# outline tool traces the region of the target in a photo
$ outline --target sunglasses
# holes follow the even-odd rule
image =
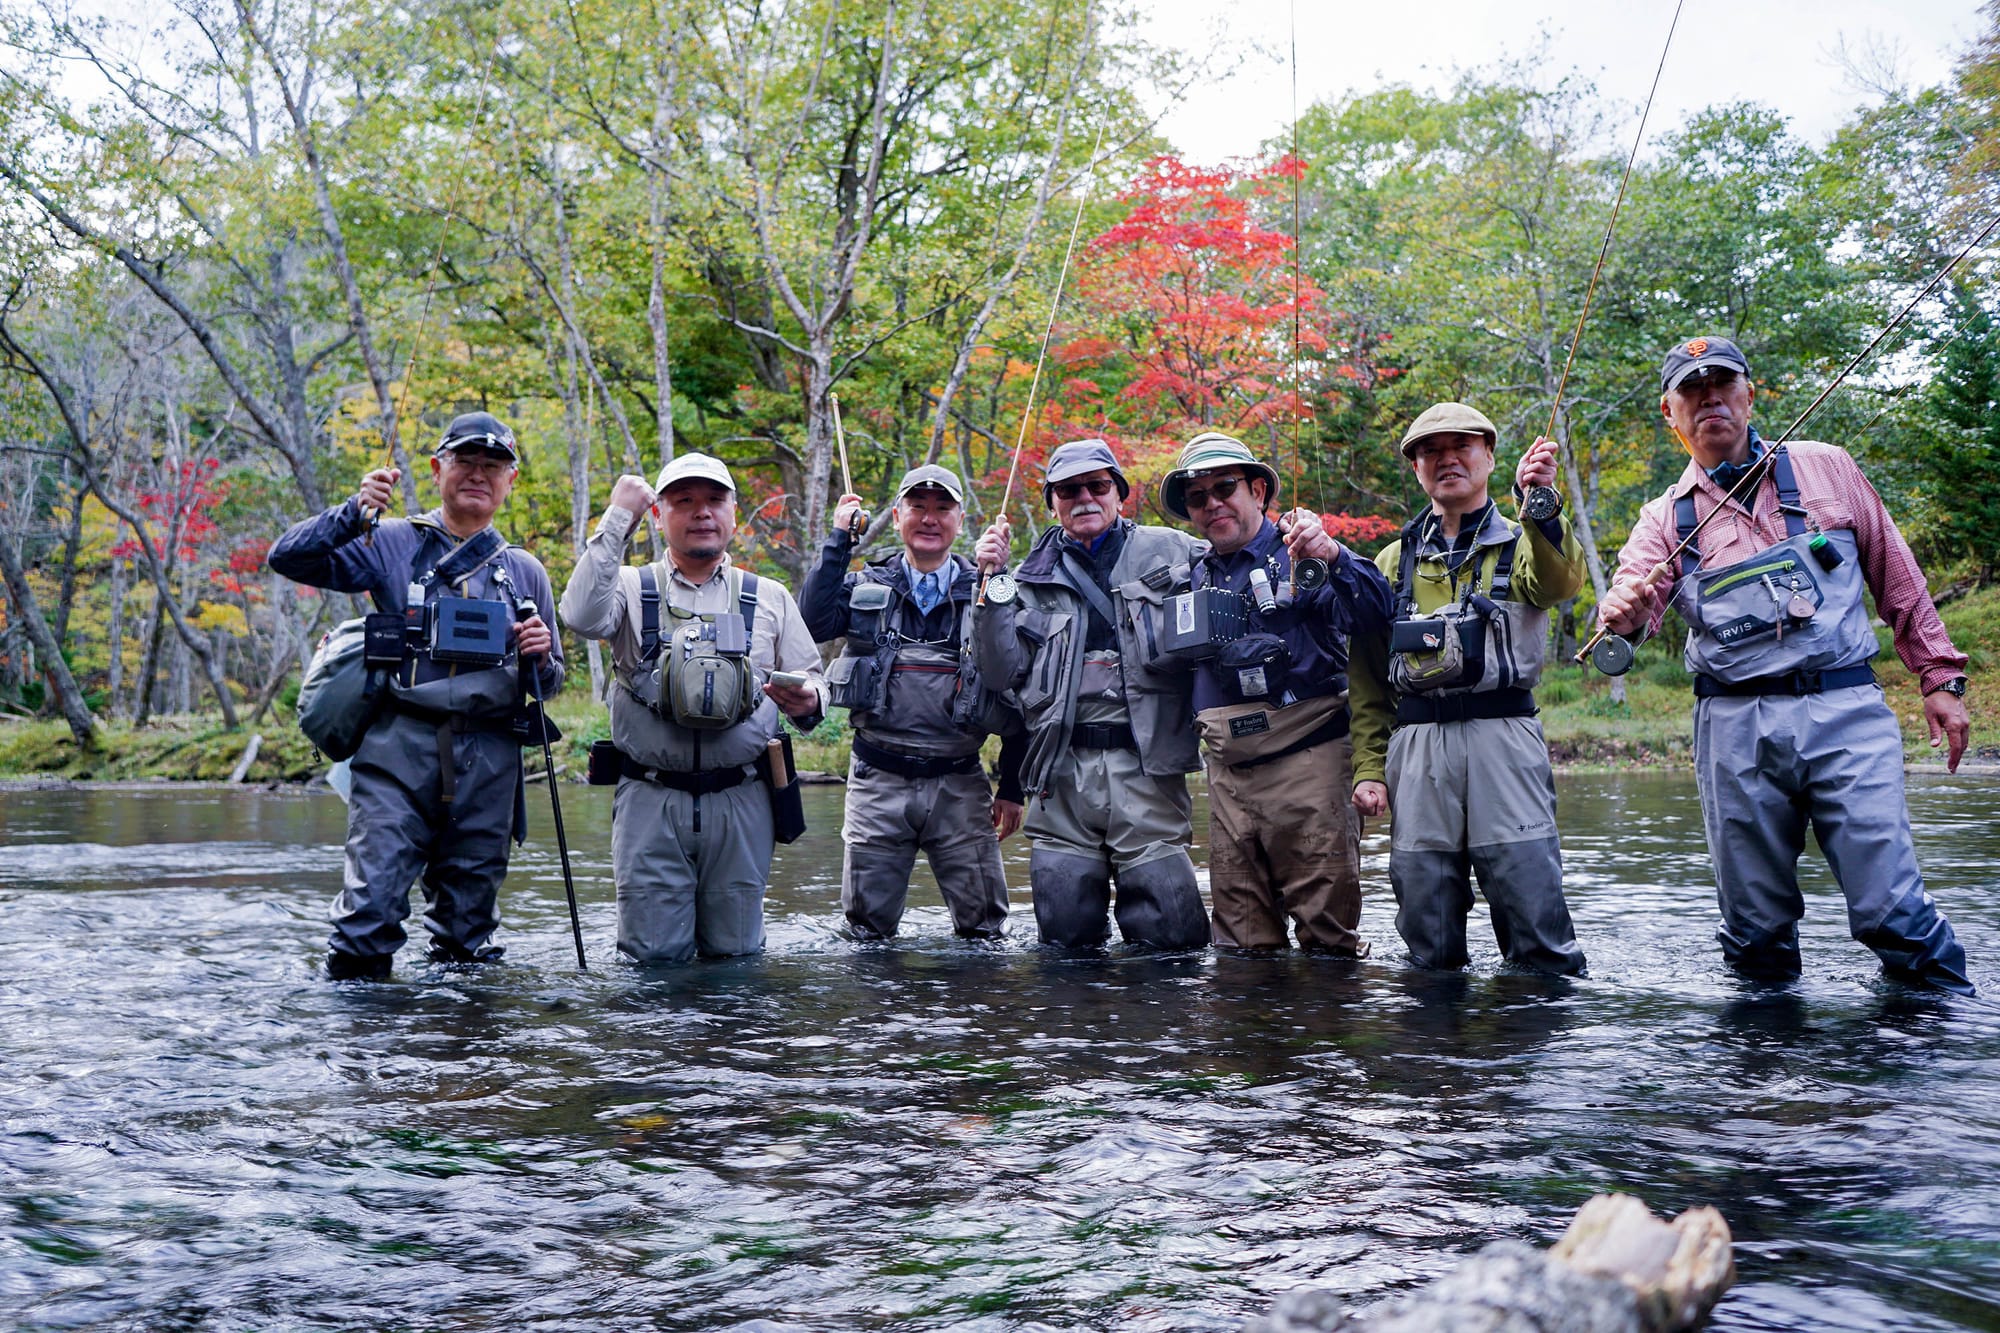
[[[1069,482],[1057,483],[1052,488],[1056,496],[1066,501],[1074,500],[1086,491],[1094,497],[1103,497],[1111,493],[1115,487],[1115,481],[1105,478],[1100,478],[1085,482]]]
[[[1205,508],[1211,499],[1226,502],[1232,498],[1245,480],[1240,477],[1220,478],[1203,489],[1185,489],[1184,494],[1185,505],[1190,512]]]

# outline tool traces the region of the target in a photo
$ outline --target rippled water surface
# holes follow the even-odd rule
[[[1480,911],[1474,969],[1462,977],[1419,973],[1402,963],[1380,830],[1367,840],[1369,963],[1199,955],[1062,961],[1038,955],[1020,887],[1014,941],[996,949],[958,943],[926,879],[898,942],[860,947],[838,934],[838,788],[809,792],[810,834],[779,855],[766,956],[646,973],[614,959],[606,791],[565,790],[592,971],[575,971],[544,795],[504,898],[506,962],[471,975],[400,959],[394,982],[330,984],[317,974],[345,816],[334,797],[188,791],[0,793],[0,1324],[25,1328],[1226,1329],[1307,1281],[1370,1300],[1418,1285],[1493,1238],[1549,1241],[1593,1191],[1628,1189],[1662,1212],[1714,1202],[1734,1226],[1741,1280],[1714,1320],[1721,1329],[2000,1329],[2000,1008],[1919,995],[1880,980],[1822,869],[1808,876],[1807,980],[1776,992],[1734,982],[1719,964],[1697,801],[1681,775],[1565,779],[1561,794],[1571,898],[1592,974],[1565,985],[1502,972]],[[1911,800],[1931,885],[1959,929],[1980,985],[2000,1000],[2000,783],[1919,777]]]

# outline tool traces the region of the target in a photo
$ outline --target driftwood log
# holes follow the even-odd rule
[[[1305,1287],[1286,1294],[1268,1314],[1246,1324],[1244,1333],[1666,1333],[1698,1327],[1735,1278],[1728,1225],[1712,1206],[1688,1210],[1669,1224],[1655,1219],[1643,1204],[1628,1195],[1596,1195],[1580,1209],[1564,1236],[1546,1253],[1516,1240],[1492,1243],[1431,1286],[1360,1313],[1351,1313],[1333,1293]]]

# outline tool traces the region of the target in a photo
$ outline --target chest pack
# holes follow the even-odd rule
[[[738,610],[703,615],[666,607],[669,617],[677,622],[666,635],[662,633],[662,599],[657,566],[649,565],[638,570],[641,593],[641,662],[629,692],[653,713],[680,726],[700,731],[721,731],[748,719],[763,701],[762,674],[750,661],[751,636],[757,599],[757,576],[731,566],[726,573]]]
[[[341,624],[325,636],[306,669],[297,704],[301,729],[322,753],[337,761],[352,757],[390,697],[389,681],[415,657],[426,656],[436,663],[480,669],[505,665],[514,611],[511,583],[499,558],[508,543],[491,527],[452,547],[435,565],[420,574],[413,568],[404,612],[376,612]],[[508,599],[504,601],[449,595],[432,596],[432,588],[456,585],[489,561],[493,563],[493,582]],[[428,520],[411,520],[421,533],[443,530]],[[419,546],[418,565],[430,543],[428,536]]]
[[[968,596],[960,607],[951,633],[938,640],[906,632],[912,602],[872,571],[864,571],[851,590],[844,652],[827,667],[829,703],[861,715],[879,714],[889,706],[892,680],[926,677],[925,693],[945,695],[942,709],[955,729],[969,733],[1003,730],[1002,703],[983,688],[980,676],[965,645],[969,642],[972,601]],[[923,703],[924,708],[936,707],[936,699]],[[961,580],[954,576],[954,590]]]
[[[1685,658],[1691,671],[1729,681],[1793,671],[1816,671],[1855,664],[1872,656],[1878,645],[1868,621],[1858,555],[1851,532],[1820,533],[1802,503],[1793,465],[1783,444],[1775,446],[1770,466],[1787,535],[1784,540],[1728,566],[1703,570],[1698,546],[1691,540],[1699,524],[1692,492],[1675,499],[1675,520],[1684,549],[1672,603],[1691,627]]]
[[[1472,572],[1464,593],[1429,616],[1419,616],[1415,592],[1416,569],[1424,535],[1421,519],[1404,529],[1394,596],[1397,616],[1391,627],[1389,671],[1392,685],[1401,693],[1412,694],[1478,686],[1487,676],[1488,648],[1495,622],[1503,617],[1502,605],[1510,600],[1518,540],[1500,546],[1486,590],[1479,588],[1483,549],[1476,541],[1465,560]]]

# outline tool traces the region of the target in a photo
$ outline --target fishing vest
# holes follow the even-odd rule
[[[869,565],[861,570],[851,591],[843,652],[826,669],[830,704],[848,709],[856,732],[873,744],[901,754],[947,758],[977,754],[986,735],[1004,731],[1011,722],[1001,696],[985,689],[968,650],[973,601],[962,603],[947,638],[923,638],[924,613],[909,593],[898,590],[888,569]],[[962,581],[963,568],[952,561],[953,589]]]
[[[1787,538],[1731,565],[1704,571],[1694,536],[1698,523],[1693,492],[1675,500],[1675,518],[1684,554],[1671,603],[1691,627],[1683,657],[1690,672],[1728,685],[1795,672],[1818,673],[1862,665],[1880,651],[1865,601],[1865,583],[1852,531],[1821,532],[1803,507],[1791,461],[1783,444],[1774,447],[1772,471]]]
[[[701,732],[720,732],[746,722],[764,700],[761,674],[749,659],[757,602],[757,576],[731,566],[726,572],[738,609],[733,613],[696,614],[667,606],[668,613],[677,623],[668,634],[662,634],[660,577],[658,565],[649,565],[638,570],[641,606],[640,663],[626,687],[651,713],[678,726]]]
[[[1493,515],[1512,539],[1498,546],[1486,592],[1479,590],[1485,546],[1476,544],[1466,562],[1471,568],[1471,579],[1457,600],[1427,615],[1419,614],[1415,592],[1423,519],[1410,523],[1402,533],[1397,577],[1393,593],[1396,616],[1391,628],[1389,670],[1390,682],[1401,695],[1530,691],[1539,683],[1546,651],[1549,612],[1512,596],[1511,578],[1523,529],[1498,514]]]
[[[385,611],[343,622],[324,638],[307,669],[298,700],[300,727],[322,752],[337,761],[355,755],[366,732],[385,709],[430,718],[456,717],[494,722],[518,718],[522,699],[517,656],[509,641],[520,603],[504,562],[507,543],[492,527],[457,543],[430,514],[408,520],[421,536],[402,612]],[[426,559],[433,532],[451,544],[433,564]]]

